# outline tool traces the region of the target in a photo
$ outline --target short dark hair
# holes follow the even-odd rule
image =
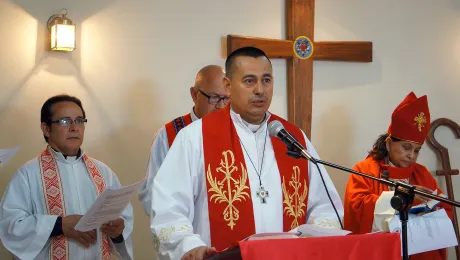
[[[72,102],[78,105],[81,109],[83,113],[83,117],[86,118],[85,110],[83,108],[81,100],[76,97],[65,94],[60,94],[62,95],[57,95],[50,98],[44,103],[41,109],[41,123],[46,123],[47,125],[51,125],[52,117],[53,117],[52,110],[52,106],[57,103],[62,102]],[[45,139],[48,143],[48,137],[44,136]]]
[[[237,49],[230,54],[227,58],[225,63],[226,77],[231,78],[234,71],[234,67],[235,59],[238,57],[244,57],[242,56],[249,57],[257,58],[260,57],[266,57],[269,62],[271,63],[270,59],[269,59],[265,53],[265,52],[258,48],[248,46],[250,47],[244,47]]]
[[[370,150],[368,156],[372,157],[374,160],[379,161],[383,160],[388,156],[388,152],[386,146],[386,140],[390,135],[390,137],[393,142],[397,142],[401,141],[401,140],[392,136],[387,133],[379,136],[377,140],[375,142],[371,151]]]

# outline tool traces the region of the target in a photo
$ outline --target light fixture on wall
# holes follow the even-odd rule
[[[51,34],[51,50],[56,51],[71,51],[75,50],[75,26],[71,20],[67,16],[67,9],[61,9],[61,14],[56,14],[52,16],[48,19],[47,26]]]

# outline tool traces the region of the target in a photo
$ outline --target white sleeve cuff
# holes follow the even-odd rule
[[[374,218],[372,226],[372,231],[375,232],[380,231],[389,232],[388,223],[395,214],[396,210],[392,208],[391,204],[391,200],[394,195],[394,191],[384,191],[380,196],[376,202],[374,212]]]

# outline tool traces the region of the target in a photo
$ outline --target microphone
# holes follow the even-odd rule
[[[300,151],[300,154],[306,159],[316,164],[316,161],[308,152],[303,146],[303,145],[298,142],[290,133],[286,131],[282,123],[277,120],[273,120],[268,126],[270,136],[273,136],[279,138],[283,143],[287,145],[290,150],[296,149],[296,150]]]

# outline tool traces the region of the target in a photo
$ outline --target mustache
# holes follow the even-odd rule
[[[268,97],[264,94],[260,94],[250,97],[249,102],[252,102],[256,100],[258,101],[262,100],[264,101],[268,101]]]

